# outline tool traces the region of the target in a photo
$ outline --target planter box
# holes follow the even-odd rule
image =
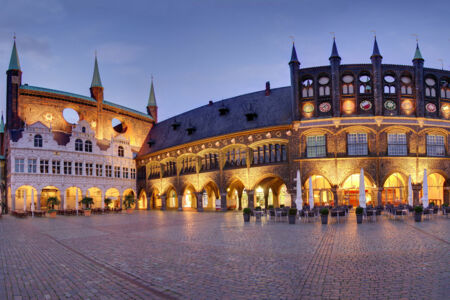
[[[250,214],[243,214],[244,218],[244,222],[249,222],[250,220]]]
[[[357,223],[358,224],[362,224],[363,216],[362,214],[358,214],[356,215]]]
[[[290,215],[288,216],[289,222],[289,224],[295,224],[296,215]]]
[[[91,214],[91,210],[84,210],[84,216],[90,216]]]
[[[324,223],[324,225],[328,224],[328,215],[321,215],[321,221],[323,225]]]
[[[48,214],[50,218],[55,218],[57,213],[57,211],[51,211],[53,212],[49,212]]]
[[[415,222],[421,222],[422,217],[422,213],[416,213],[415,212],[414,217]]]
[[[134,210],[135,209],[130,208],[128,209],[126,209],[126,211],[128,214],[132,214]]]

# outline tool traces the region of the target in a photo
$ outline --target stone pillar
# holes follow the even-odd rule
[[[382,194],[383,188],[379,187],[381,188],[378,188],[377,197],[377,205],[382,205]]]
[[[166,195],[161,195],[161,210],[164,210],[162,211],[166,210]]]
[[[420,203],[420,192],[422,188],[422,184],[420,183],[416,183],[418,184],[412,184],[413,194],[413,205],[419,205]]]
[[[119,202],[119,206],[122,210],[122,200],[120,194],[118,197]]]
[[[254,190],[247,190],[246,193],[247,191],[248,199],[248,207],[252,209],[254,209],[255,205],[254,207]]]
[[[203,193],[201,192],[197,193],[196,192],[197,200],[197,211],[199,212],[203,212]]]
[[[332,185],[331,190],[331,191],[333,195],[334,202],[334,206],[339,206],[338,191],[338,185]]]
[[[265,191],[264,189],[264,200],[265,208],[269,207],[268,206],[269,188],[268,190],[268,187]],[[272,194],[273,196],[273,193]]]
[[[443,203],[447,205],[449,205],[450,203],[450,187],[444,187],[444,196]]]
[[[242,206],[242,200],[243,190],[239,191],[238,192],[238,201],[237,206],[238,204],[238,210],[242,210],[243,209]]]
[[[151,208],[151,202],[152,202],[151,200],[153,196],[152,194],[150,197],[146,197],[146,199],[147,205],[146,210],[150,210]]]
[[[12,193],[11,196],[12,201],[11,202],[11,211],[15,211],[16,207],[15,205],[16,203],[16,197],[14,193]]]
[[[65,198],[63,194],[61,195],[60,196],[60,210],[64,210],[65,208],[64,209]]]
[[[182,201],[183,196],[181,195],[180,197],[179,193],[177,198],[178,204],[178,211],[182,211],[183,210]]]
[[[227,193],[225,192],[226,193],[221,193],[220,195],[221,207],[221,211],[226,211],[227,209]]]
[[[39,193],[37,193],[36,198],[37,196],[37,201],[36,210],[41,210],[41,194]],[[78,201],[78,199],[75,200]]]

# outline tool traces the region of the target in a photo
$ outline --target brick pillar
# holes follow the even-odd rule
[[[161,210],[166,210],[166,195],[161,195]]]
[[[197,200],[197,211],[199,212],[203,212],[203,193],[201,192],[197,193],[196,192]]]
[[[422,190],[422,184],[420,183],[416,183],[418,184],[412,184],[413,194],[413,205],[419,205],[420,203],[420,199],[419,199],[421,188]]]
[[[254,209],[254,190],[247,190],[246,193],[247,191],[248,199],[248,207],[252,209]]]
[[[378,204],[376,205],[382,205],[382,194],[383,188],[378,188],[377,197],[377,202]]]
[[[227,197],[227,193],[225,192],[226,193],[221,193],[220,195],[221,207],[221,211],[226,211],[227,209],[227,203],[226,199]]]
[[[331,191],[333,195],[334,202],[334,206],[339,206],[338,191],[337,193],[338,187],[337,185],[332,185],[331,190]]]

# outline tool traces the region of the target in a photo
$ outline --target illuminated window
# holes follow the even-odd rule
[[[368,155],[368,149],[367,134],[365,133],[349,133],[347,137],[348,147],[348,155],[353,156],[363,156]]]
[[[326,139],[325,135],[322,135],[318,136],[308,136],[307,139],[307,157],[325,157],[326,155]]]
[[[407,145],[406,134],[402,133],[398,133],[400,134],[388,134],[388,155],[391,156],[406,156],[407,154]]]
[[[36,136],[35,134],[34,141],[34,147],[42,147],[43,143],[42,136],[38,134]]]
[[[77,139],[75,142],[75,151],[83,151],[83,143],[81,139]]]
[[[427,155],[430,156],[445,156],[444,136],[438,135],[427,135],[426,143],[427,145]]]

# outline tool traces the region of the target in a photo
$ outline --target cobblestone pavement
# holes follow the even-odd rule
[[[294,225],[266,220],[244,224],[242,215],[237,213],[213,213],[144,211],[127,214],[81,217],[34,218],[18,219],[8,216],[0,217],[0,299],[57,299],[61,298],[104,299],[156,299],[160,298],[203,299],[439,299],[450,299],[450,220],[441,216],[421,223],[414,223],[411,218],[400,222],[383,218],[375,223],[366,223],[357,226],[354,214],[342,224],[303,223]]]

